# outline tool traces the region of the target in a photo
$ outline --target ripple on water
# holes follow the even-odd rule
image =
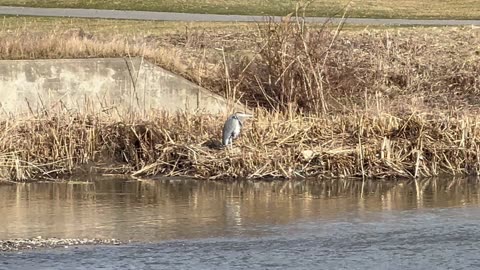
[[[242,269],[283,269],[287,268],[306,269],[372,269],[467,268],[478,267],[478,258],[480,231],[479,185],[474,181],[463,180],[447,181],[420,181],[417,185],[406,182],[367,182],[362,196],[361,182],[347,181],[300,181],[292,185],[287,182],[262,182],[242,181],[225,183],[206,181],[132,181],[99,179],[89,183],[43,183],[0,186],[0,216],[9,216],[8,221],[0,219],[0,239],[33,237],[90,238],[97,237],[136,241],[135,243],[116,247],[96,246],[0,254],[0,261],[7,269],[87,269],[92,265],[109,269],[189,269],[235,268]]]

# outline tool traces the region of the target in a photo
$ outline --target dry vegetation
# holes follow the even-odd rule
[[[31,22],[8,17],[0,34],[0,59],[11,59],[114,57],[142,56],[224,96],[226,92],[226,80],[236,91],[235,99],[241,97],[250,104],[259,104],[266,107],[291,106],[309,110],[342,111],[352,111],[365,108],[366,103],[377,103],[377,99],[383,99],[389,108],[393,106],[401,110],[422,109],[433,107],[443,109],[476,108],[476,96],[479,90],[480,29],[471,27],[457,28],[404,28],[356,29],[344,31],[334,39],[335,28],[324,28],[314,25],[306,29],[294,21],[290,23],[257,25],[251,24],[182,24],[113,21],[109,20],[61,20],[61,26],[53,20],[35,20]],[[139,34],[135,29],[149,29]],[[225,77],[225,65],[228,71],[228,78]],[[323,98],[316,96],[323,92]],[[71,26],[80,24],[82,28]]]
[[[400,116],[395,116],[383,113],[374,115],[360,112],[330,116],[307,117],[292,113],[281,114],[258,111],[256,119],[246,127],[245,131],[233,150],[211,148],[219,136],[223,117],[178,115],[174,116],[160,115],[141,122],[115,121],[103,118],[63,118],[4,121],[0,123],[3,131],[0,146],[2,165],[2,176],[7,179],[24,180],[43,178],[52,179],[60,175],[93,171],[107,173],[131,173],[135,176],[165,175],[170,176],[192,176],[202,178],[243,177],[251,178],[268,177],[304,177],[308,176],[367,177],[415,177],[448,174],[478,174],[480,167],[480,129],[478,116],[431,115],[416,113]]]
[[[123,36],[78,29],[66,31],[0,31],[0,56],[9,59],[130,56],[143,56],[200,84],[225,96],[258,105],[255,120],[249,124],[232,152],[210,148],[220,136],[223,117],[157,114],[143,119],[115,119],[109,116],[83,115],[32,116],[24,120],[4,120],[0,124],[3,131],[0,146],[4,179],[24,180],[41,177],[54,178],[60,175],[92,170],[115,173],[130,173],[136,176],[153,175],[185,175],[206,178],[239,177],[304,177],[308,176],[369,177],[418,177],[445,174],[478,174],[480,167],[480,137],[477,100],[480,87],[480,30],[473,28],[429,28],[362,30],[336,32],[335,28],[311,27],[292,21],[278,24],[248,25],[240,31],[232,29],[218,30],[198,29],[147,35],[128,34]]]

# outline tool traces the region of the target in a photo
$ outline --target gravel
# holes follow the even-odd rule
[[[85,238],[81,239],[72,239],[68,238],[64,239],[58,238],[43,238],[40,236],[28,239],[18,239],[0,240],[0,252],[13,251],[27,250],[31,250],[41,248],[61,248],[59,247],[67,248],[71,246],[88,245],[119,245],[124,243],[116,239],[89,239]]]

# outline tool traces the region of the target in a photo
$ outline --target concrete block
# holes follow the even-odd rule
[[[213,114],[224,114],[231,111],[225,99],[177,75],[163,69],[141,58],[98,58],[94,59],[58,59],[36,60],[0,60],[0,105],[4,115],[17,115],[31,112],[39,113],[45,110],[49,111],[62,110],[85,112],[93,112],[114,110],[120,113],[129,113],[144,114],[152,110],[162,110],[174,113],[179,111],[198,112]],[[249,111],[245,107],[237,104],[233,110],[237,111]]]

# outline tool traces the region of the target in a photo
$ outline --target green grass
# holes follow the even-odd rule
[[[114,1],[96,0],[0,0],[0,5],[42,7],[54,7],[112,9],[127,10],[136,10],[197,13],[226,14],[271,15],[284,15],[293,11],[298,1],[286,0],[245,0],[241,1],[227,0],[220,0],[216,1],[208,0],[118,0]],[[434,18],[457,19],[480,19],[480,5],[477,0],[401,0],[397,1],[387,0],[365,0],[352,3],[348,16],[353,17],[396,18]],[[312,16],[339,16],[350,1],[345,0],[332,1],[328,0],[311,1],[305,15]]]

